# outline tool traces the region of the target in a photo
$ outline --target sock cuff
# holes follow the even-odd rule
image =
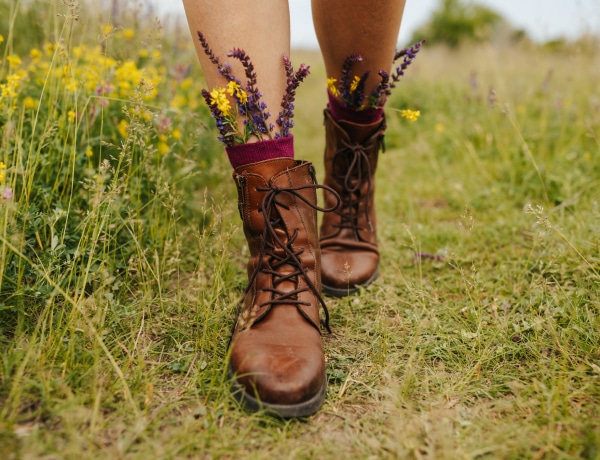
[[[329,102],[328,105],[329,110],[335,121],[346,121],[358,124],[372,124],[382,119],[384,111],[383,108],[366,108],[359,110],[346,106],[344,103],[335,97],[328,91],[327,93]]]
[[[270,139],[262,141],[235,145],[230,147],[226,147],[226,152],[233,168],[235,169],[241,166],[266,160],[278,158],[294,158],[293,135],[288,136],[275,139]]]

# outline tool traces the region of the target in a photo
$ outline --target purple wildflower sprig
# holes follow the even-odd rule
[[[378,73],[380,77],[380,80],[378,84],[371,94],[369,100],[369,107],[379,107],[385,102],[385,98],[391,94],[389,87],[390,83],[389,84],[390,77],[389,73],[384,70],[380,70]]]
[[[281,104],[282,109],[279,113],[276,122],[281,127],[281,133],[277,133],[275,138],[286,137],[290,135],[290,130],[294,125],[293,118],[294,104],[296,91],[301,82],[310,74],[309,66],[301,64],[298,70],[295,72],[288,56],[284,54],[283,61],[286,74],[286,89],[283,96]]]
[[[350,104],[352,100],[352,88],[354,80],[353,78],[353,74],[351,69],[353,64],[357,62],[362,62],[363,59],[361,55],[357,54],[350,54],[345,60],[342,66],[342,68],[339,91],[343,100]]]
[[[218,73],[226,79],[228,83],[226,88],[215,87],[210,91],[203,89],[202,94],[208,106],[215,121],[220,134],[219,140],[227,146],[231,146],[242,143],[247,143],[251,136],[263,140],[273,138],[274,124],[269,121],[271,115],[257,86],[257,75],[253,64],[248,54],[244,50],[237,48],[232,49],[226,56],[239,61],[244,71],[245,80],[244,84],[234,76],[230,64],[222,63],[217,55],[213,51],[202,33],[198,31],[198,37],[202,48],[212,64],[216,66]],[[276,122],[280,128],[280,133],[275,133],[275,138],[290,136],[290,130],[293,126],[293,114],[296,89],[309,73],[309,67],[302,64],[298,70],[294,70],[288,57],[284,55],[283,59],[287,82],[281,105],[282,109],[277,118]],[[238,120],[243,120],[243,126],[239,126]]]
[[[393,89],[417,55],[425,41],[423,40],[411,46],[400,50],[396,50],[393,60],[393,63],[403,58],[401,63],[397,66],[391,74],[384,70],[380,70],[378,73],[380,80],[378,84],[367,99],[364,90],[367,78],[369,77],[369,72],[365,72],[362,76],[353,75],[352,68],[353,64],[357,62],[362,62],[363,58],[358,54],[349,55],[343,63],[340,79],[330,78],[327,84],[329,92],[335,97],[339,97],[346,107],[361,110],[367,108],[378,108],[382,107]],[[365,98],[367,101],[365,105]]]
[[[219,59],[214,53],[208,44],[207,40],[202,33],[198,30],[197,34],[202,47],[205,53],[209,58],[211,62],[216,66],[219,74],[225,77],[228,81],[235,80],[235,77],[231,74],[231,70],[230,66],[226,64],[222,64]]]
[[[256,85],[257,77],[251,60],[245,51],[236,48],[229,52],[226,56],[239,60],[244,69],[244,73],[247,80],[244,87],[240,80],[233,75],[230,64],[223,64],[210,47],[204,35],[198,31],[198,38],[205,53],[217,68],[218,73],[228,81],[227,88],[214,88],[211,92],[203,90],[202,95],[210,109],[212,116],[215,120],[220,134],[219,140],[228,146],[247,142],[251,136],[255,136],[260,140],[272,137],[271,133],[274,127],[273,123],[268,123],[269,113],[266,104],[261,100],[262,96]],[[244,119],[244,125],[242,129],[238,126],[238,115]],[[232,108],[226,95],[230,96],[235,103]]]
[[[395,70],[391,76],[391,80],[389,84],[389,90],[395,88],[396,84],[404,74],[404,72],[414,59],[419,52],[425,40],[421,40],[415,44],[410,47],[403,49],[399,51],[396,51],[393,62],[395,62],[403,56],[403,61]],[[386,93],[387,96],[391,93]]]
[[[245,108],[246,112],[249,117],[246,124],[246,130],[249,134],[253,134],[262,139],[262,135],[269,135],[275,126],[267,123],[270,116],[267,106],[261,99],[262,96],[257,87],[257,76],[250,58],[244,50],[236,48],[227,54],[227,56],[239,60],[244,69],[247,80],[245,91],[247,95],[247,103]]]
[[[358,79],[355,78],[355,88],[352,94],[351,105],[354,107],[362,107],[365,98],[365,94],[364,90],[366,81],[371,73],[367,71]]]

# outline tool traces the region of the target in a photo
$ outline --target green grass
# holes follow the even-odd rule
[[[333,335],[324,334],[329,388],[325,406],[311,419],[283,421],[242,411],[230,394],[226,373],[226,345],[235,307],[245,284],[245,250],[229,167],[198,94],[201,84],[190,39],[175,40],[133,19],[103,38],[102,25],[83,14],[75,23],[59,3],[66,24],[52,28],[65,42],[63,51],[50,50],[40,59],[51,67],[28,72],[48,79],[24,81],[14,99],[0,109],[0,159],[6,166],[3,186],[14,189],[14,198],[0,200],[1,273],[0,310],[0,458],[413,458],[417,459],[498,458],[600,458],[600,246],[600,139],[600,55],[585,53],[555,54],[532,48],[474,48],[454,53],[425,47],[395,91],[387,110],[389,127],[377,177],[377,212],[382,261],[380,280],[366,290],[346,299],[328,299]],[[74,75],[85,63],[73,47],[98,39],[107,39],[103,54],[115,59],[114,69],[129,60],[155,78],[157,93],[150,97],[134,78],[128,91],[111,94],[110,103],[91,118],[92,90],[67,91],[65,79],[50,70],[71,61]],[[298,157],[314,161],[322,178],[324,75],[322,61],[315,53],[295,52],[292,61],[310,63],[313,75],[298,90],[295,136]],[[190,88],[175,84],[175,66],[193,62]],[[411,124],[397,114],[404,107],[421,111],[421,119]],[[12,73],[3,56],[0,84]],[[121,35],[126,27],[136,31],[131,42]],[[25,97],[35,98],[35,108],[24,108]],[[129,125],[123,136],[117,128],[123,119]],[[166,117],[172,122],[167,130],[159,122]],[[111,77],[114,85],[130,77]]]

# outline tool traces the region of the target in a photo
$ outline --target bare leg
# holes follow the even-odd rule
[[[234,48],[241,48],[251,57],[257,74],[257,86],[261,92],[271,114],[270,121],[274,121],[279,111],[281,100],[285,90],[286,80],[282,57],[284,53],[289,56],[290,40],[289,6],[287,1],[261,0],[248,1],[240,0],[183,0],[189,25],[195,44],[198,57],[204,73],[209,90],[217,86],[226,87],[226,80],[218,74],[215,67],[206,56],[197,39],[197,31],[202,32],[216,55],[224,62],[230,63],[236,76],[243,80],[244,73],[242,67],[235,59],[227,58],[227,53]]]
[[[356,0],[312,0],[312,9],[315,28],[325,63],[327,76],[333,78],[339,78],[343,62],[350,54],[361,54],[364,62],[355,64],[352,71],[359,76],[367,70],[372,71],[365,88],[366,95],[370,93],[378,83],[377,71],[382,70],[389,71],[391,66],[405,4],[405,0],[378,0],[374,1]]]
[[[326,135],[324,184],[335,190],[341,198],[341,205],[335,212],[324,215],[320,235],[322,288],[324,293],[341,297],[352,293],[373,282],[378,276],[379,254],[376,231],[374,192],[375,172],[385,129],[385,120],[382,107],[357,107],[340,100],[330,89],[328,107],[325,111],[325,129]],[[394,58],[397,38],[406,0],[312,0],[313,16],[318,39],[324,59],[328,78],[340,79],[344,62],[351,54],[360,54],[363,60],[354,64],[351,69],[352,75],[361,76],[366,72],[370,72],[364,88],[364,94],[370,95],[380,81],[379,70],[389,72]],[[326,204],[334,203],[334,195],[326,191],[324,195]]]
[[[239,309],[229,347],[229,371],[235,396],[250,410],[268,409],[286,418],[312,415],[321,407],[326,394],[326,371],[320,333],[319,306],[325,307],[321,294],[316,211],[316,185],[312,163],[293,160],[293,138],[282,129],[279,137],[258,142],[239,142],[225,147],[231,163],[238,192],[238,204],[250,252],[248,267],[249,283]],[[252,60],[257,77],[257,86],[272,115],[271,122],[276,119],[288,83],[282,54],[289,54],[289,8],[286,0],[183,0],[192,33],[195,39],[198,29],[222,62],[229,62],[236,77],[245,81],[243,68],[236,60],[226,58],[226,53],[233,48],[243,49]],[[209,88],[226,86],[226,79],[219,75],[198,41],[196,48]],[[218,126],[224,113],[212,111]],[[285,103],[288,111],[291,103],[288,99]],[[289,80],[296,83],[297,74]]]

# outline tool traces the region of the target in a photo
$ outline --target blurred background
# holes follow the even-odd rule
[[[428,0],[407,0],[404,18],[399,40],[400,44],[407,44],[424,25],[428,23],[436,11],[459,12],[460,8],[467,10],[494,12],[505,22],[517,31],[520,31],[536,43],[543,43],[563,39],[575,39],[582,35],[591,35],[600,29],[600,3],[596,0],[505,0],[479,0],[475,2],[464,1]],[[294,0],[290,2],[292,46],[296,48],[314,49],[318,46],[312,23],[310,0]],[[181,1],[145,0],[146,5],[160,16],[169,16],[184,21],[184,11]]]

